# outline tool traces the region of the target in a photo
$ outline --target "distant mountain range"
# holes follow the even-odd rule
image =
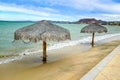
[[[85,24],[89,24],[96,23],[102,25],[116,25],[120,26],[120,21],[108,21],[98,20],[94,18],[84,18],[86,19],[81,19],[78,21],[72,23],[79,24],[84,23]]]
[[[64,21],[51,21],[49,22],[55,23],[59,23],[72,24],[91,24],[96,23],[102,25],[116,25],[120,26],[120,21],[108,21],[98,20],[94,18],[83,18],[85,19],[81,19],[79,20],[74,22]]]
[[[50,21],[49,19],[49,22],[54,23],[61,23],[68,24],[72,24],[74,22],[66,21]]]
[[[107,21],[98,20],[94,18],[86,18],[84,19],[80,19],[80,20],[73,23],[77,24],[94,24],[92,23],[100,24],[104,25],[107,24]]]
[[[72,22],[68,21],[54,21],[48,20],[49,22],[54,23],[58,23],[71,24],[91,24],[95,23],[103,25],[119,25],[120,27],[120,21],[108,21],[98,20],[94,18],[83,18],[85,19],[81,19],[77,21]],[[38,22],[36,21],[10,21],[13,22]],[[4,20],[0,20],[0,22],[2,21]]]

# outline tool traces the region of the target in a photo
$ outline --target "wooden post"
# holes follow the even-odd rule
[[[92,33],[92,47],[94,47],[94,37],[95,33]]]
[[[47,44],[46,46],[46,41],[43,41],[43,62],[46,62],[47,59],[46,58],[47,54],[46,56],[46,50]]]

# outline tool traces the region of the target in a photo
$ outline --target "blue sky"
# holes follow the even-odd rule
[[[13,21],[18,20],[31,20],[35,21],[42,20],[50,20],[67,21],[76,21],[82,18],[93,18],[105,20],[110,21],[116,20],[114,21],[120,21],[120,0],[0,0],[0,20],[9,20]]]

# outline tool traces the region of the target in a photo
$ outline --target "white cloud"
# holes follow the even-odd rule
[[[29,14],[34,14],[43,16],[47,16],[50,15],[46,13],[41,11],[36,11],[28,9],[22,7],[22,8],[18,6],[15,6],[11,5],[13,6],[5,5],[0,5],[0,11],[8,11],[19,12]]]
[[[86,10],[91,11],[97,9],[108,12],[116,13],[120,13],[120,9],[119,11],[120,7],[120,4],[118,3],[116,3],[111,0],[49,0],[48,2],[52,4],[52,5],[56,5],[54,4],[59,5],[67,6],[78,9],[79,10]]]
[[[116,3],[111,3],[107,4],[98,4],[96,5],[98,9],[100,9],[107,12],[116,13],[120,13],[120,4]]]
[[[35,21],[43,19],[43,18],[39,16],[38,18],[38,16],[34,16],[24,15],[19,15],[7,14],[0,14],[0,19],[3,20],[18,21],[20,21],[24,20],[22,21],[27,20],[31,20]]]
[[[46,20],[51,20],[64,21],[62,20],[66,21],[69,21],[74,19],[71,17],[58,14],[54,15],[52,14],[49,16],[44,16],[34,15],[20,14],[14,14],[2,13],[4,14],[0,14],[0,20],[5,20],[16,21],[20,21],[24,20],[22,21],[27,20],[35,21]]]
[[[59,11],[56,10],[48,7],[43,7],[45,8],[41,7],[37,7],[37,8],[33,6],[29,6],[29,8],[25,6],[21,5],[11,4],[0,3],[0,11],[5,11],[6,12],[7,10],[8,14],[0,14],[0,19],[3,20],[7,19],[16,20],[40,20],[44,19],[51,20],[67,20],[71,19],[71,17],[59,14]],[[9,14],[9,12],[19,12],[23,14],[18,14],[20,15],[16,14],[12,15],[14,14]],[[26,15],[29,14],[31,15]]]
[[[0,3],[0,11],[17,12],[24,13],[25,15],[22,14],[16,15],[15,16],[11,14],[7,15],[6,14],[2,14],[0,15],[0,19],[5,19],[2,17],[6,17],[7,20],[7,17],[6,16],[11,19],[14,20],[16,17],[21,20],[23,19],[26,20],[40,20],[44,19],[55,20],[64,20],[73,21],[73,20],[75,21],[81,18],[95,18],[105,20],[119,20],[120,18],[120,14],[119,16],[120,11],[119,8],[120,10],[120,5],[119,3],[115,3],[111,1],[113,0],[105,0],[107,1],[101,0],[90,0],[92,1],[88,0],[48,0],[47,3],[49,3],[51,5],[59,5],[66,6],[77,9],[80,11],[82,10],[83,11],[85,10],[90,12],[93,11],[98,10],[98,11],[100,10],[104,12],[106,12],[106,15],[105,13],[101,13],[97,14],[93,13],[86,15],[88,14],[81,14],[81,12],[78,16],[78,14],[73,14],[72,16],[68,14],[67,16],[62,14],[61,14],[60,10],[52,9],[54,8],[44,7],[37,7],[37,8],[34,6],[29,6],[29,7],[24,5],[8,4],[4,3]],[[42,0],[33,0],[31,1],[39,2]],[[28,14],[29,14],[31,15],[26,15]],[[19,16],[19,18],[18,18],[17,16]],[[11,17],[12,15],[13,17]]]
[[[81,11],[81,10],[84,11],[84,10],[89,12],[98,10],[99,11],[103,11],[100,13],[94,14],[96,13],[86,14],[87,13],[83,14],[80,13],[80,15],[75,15],[74,17],[75,19],[73,20],[77,19],[75,20],[79,19],[78,20],[82,18],[95,18],[105,20],[111,21],[115,20],[119,21],[120,19],[120,9],[119,11],[120,7],[120,3],[116,3],[111,0],[49,0],[49,4],[50,3],[53,5],[59,5],[71,7],[77,9]]]
[[[105,17],[105,20],[112,21],[120,21],[120,14],[102,14],[100,15],[104,17],[101,17],[104,19]]]
[[[96,18],[98,20],[111,21],[120,21],[120,14],[93,14],[89,15],[77,15],[73,17],[77,20],[84,18]]]

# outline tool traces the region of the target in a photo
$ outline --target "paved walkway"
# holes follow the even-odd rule
[[[107,56],[93,68],[85,75],[79,80],[120,80],[120,72],[119,74],[120,70],[120,45],[117,47]]]
[[[120,48],[118,53],[117,51],[117,53],[112,59],[103,69],[98,75],[95,79],[96,80],[120,80]]]

